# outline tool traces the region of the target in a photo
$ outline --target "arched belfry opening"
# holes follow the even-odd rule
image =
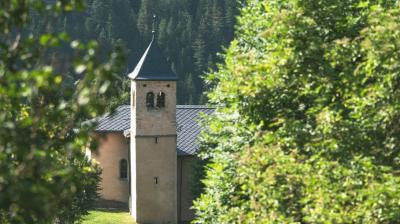
[[[159,108],[164,108],[165,106],[165,93],[161,91],[157,94],[157,102],[156,106]]]
[[[146,95],[146,104],[147,108],[153,108],[154,106],[154,93],[152,92],[148,92]]]

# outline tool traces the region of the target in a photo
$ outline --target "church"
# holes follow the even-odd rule
[[[176,105],[177,76],[171,69],[156,43],[154,37],[135,68],[128,76],[131,82],[130,105],[119,106],[113,114],[107,114],[97,119],[96,136],[100,136],[97,150],[92,152],[88,151],[88,155],[97,161],[102,169],[102,176],[100,195],[102,200],[111,203],[121,203],[129,206],[130,214],[137,223],[183,223],[191,221],[195,216],[191,208],[194,197],[191,190],[191,185],[194,157],[198,148],[198,136],[200,129],[198,123],[201,118],[201,114],[212,114],[214,110],[206,106],[196,105]]]

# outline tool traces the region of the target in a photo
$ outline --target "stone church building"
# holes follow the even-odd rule
[[[101,136],[98,149],[94,152],[88,152],[90,157],[96,160],[102,168],[101,197],[104,201],[124,203],[128,205],[132,216],[138,223],[171,223],[186,222],[192,220],[194,215],[191,209],[193,197],[191,190],[192,164],[198,147],[197,142],[197,137],[200,131],[198,124],[201,113],[211,114],[214,110],[205,106],[193,105],[176,105],[176,95],[177,77],[172,71],[153,38],[151,42],[133,71],[128,76],[131,81],[131,96],[130,105],[120,106],[113,115],[107,114],[97,119],[96,135]]]

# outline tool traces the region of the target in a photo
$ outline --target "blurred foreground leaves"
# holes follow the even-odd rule
[[[67,33],[44,33],[39,36],[34,36],[27,32],[31,13],[37,13],[47,18],[83,9],[83,1],[77,0],[60,1],[28,0],[5,0],[0,2],[0,211],[2,222],[19,223],[73,223],[87,210],[85,203],[96,197],[99,169],[84,157],[85,148],[88,146],[90,125],[82,126],[83,121],[103,113],[108,103],[108,97],[114,93],[115,89],[108,88],[115,78],[122,61],[120,50],[116,49],[110,56],[106,63],[100,63],[96,55],[100,48],[96,42],[82,43],[70,39]],[[61,61],[53,58],[49,52],[57,48],[62,48],[71,56],[69,60]],[[73,86],[64,84],[65,73],[72,74],[80,78]]]

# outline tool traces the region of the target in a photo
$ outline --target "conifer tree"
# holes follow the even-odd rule
[[[110,49],[118,43],[123,45],[127,56],[127,65],[121,72],[121,78],[134,68],[145,48],[151,39],[151,34],[153,19],[153,14],[157,14],[157,41],[170,64],[174,64],[174,70],[180,79],[178,83],[178,102],[182,104],[188,103],[188,95],[192,96],[193,103],[197,104],[204,90],[204,84],[201,77],[205,72],[217,62],[216,53],[222,50],[222,46],[227,46],[233,35],[233,27],[238,9],[238,1],[226,0],[200,0],[196,1],[188,0],[86,0],[87,8],[85,13],[76,13],[54,22],[51,27],[65,29],[69,31],[74,38],[78,38],[84,42],[90,39],[97,39],[105,49]],[[187,92],[184,87],[186,78],[190,73],[192,77],[193,92]],[[31,19],[36,22],[32,29],[37,30],[45,28],[40,19]],[[105,58],[105,51],[100,53],[100,58]]]

